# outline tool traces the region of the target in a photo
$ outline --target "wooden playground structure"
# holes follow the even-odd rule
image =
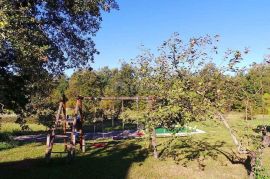
[[[66,109],[66,105],[67,99],[63,94],[63,96],[59,104],[59,107],[57,112],[56,119],[52,127],[50,128],[49,133],[47,136],[45,157],[47,161],[50,161],[51,157],[53,147],[54,143],[56,139],[56,136],[58,136],[64,140],[64,152],[68,152],[68,160],[72,160],[75,156],[75,148],[77,143],[81,144],[80,145],[81,152],[85,152],[85,142],[83,130],[83,125],[84,119],[82,113],[82,97],[77,97],[77,100],[75,110],[75,115],[73,119],[72,120],[68,119],[67,120]],[[62,135],[56,135],[56,130],[58,133],[59,129],[61,131]]]
[[[136,101],[138,109],[138,104],[139,100],[143,100],[148,102],[148,106],[150,109],[153,107],[153,103],[155,99],[153,96],[145,97],[138,96],[134,97],[120,96],[122,97],[86,97],[78,96],[76,99],[76,104],[73,118],[69,118],[66,113],[66,105],[67,99],[64,94],[60,100],[58,109],[55,120],[52,126],[49,131],[49,134],[47,135],[46,148],[45,157],[47,162],[49,162],[51,158],[51,153],[60,153],[58,152],[53,152],[54,143],[58,137],[64,140],[64,153],[67,153],[68,161],[75,159],[76,144],[80,144],[80,150],[85,153],[85,138],[83,128],[84,121],[85,121],[82,110],[83,104],[83,100],[90,100],[94,101],[107,100],[118,100],[122,101],[122,109],[124,105],[124,101]],[[56,133],[61,133],[57,135]]]

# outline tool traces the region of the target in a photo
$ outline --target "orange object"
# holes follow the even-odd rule
[[[141,137],[144,136],[144,133],[140,131],[138,133],[137,131],[137,136]]]
[[[108,144],[106,143],[95,143],[91,145],[95,148],[102,148],[106,146]]]

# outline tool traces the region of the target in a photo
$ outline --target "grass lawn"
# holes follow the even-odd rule
[[[107,142],[106,148],[93,148],[91,144],[96,141],[87,141],[86,146],[86,153],[83,154],[78,152],[75,160],[71,163],[67,163],[66,158],[66,154],[59,153],[53,154],[53,159],[50,164],[46,164],[43,158],[44,157],[45,147],[44,143],[31,143],[18,146],[0,151],[0,174],[1,178],[135,178],[190,178],[220,178],[237,179],[248,178],[247,172],[245,168],[242,164],[234,164],[229,160],[232,155],[235,148],[229,135],[225,127],[218,121],[205,121],[201,122],[192,122],[189,126],[197,126],[197,128],[206,131],[206,134],[195,135],[188,137],[179,137],[173,140],[170,138],[158,138],[158,149],[162,157],[158,160],[154,159],[146,150],[147,142],[141,139],[136,139],[120,141],[107,140],[98,142]],[[256,137],[248,140],[247,144],[249,148],[254,148],[255,144],[254,140],[261,135],[256,130],[259,125],[270,125],[270,117],[262,119],[262,116],[252,121],[243,121],[239,113],[232,113],[227,116],[229,123],[233,127],[239,138]],[[270,148],[264,150],[263,157],[263,165],[266,170],[270,171]],[[54,147],[54,151],[58,152],[63,151],[63,145],[57,144]],[[171,147],[165,151],[164,147],[169,144]]]
[[[22,131],[20,125],[14,122],[7,122],[5,123],[1,123],[0,134],[0,151],[3,150],[12,148],[20,145],[19,143],[13,140],[12,139],[13,136],[26,135],[36,134],[45,133],[47,130],[48,129],[44,126],[40,124],[35,124],[33,123],[27,124],[29,128],[30,129],[26,131]]]
[[[15,123],[8,122],[6,123],[2,123],[1,125],[0,132],[16,133],[20,133],[21,132],[21,128],[19,124]],[[47,131],[47,128],[43,125],[39,124],[35,124],[31,123],[32,124],[27,124],[31,132],[32,130],[32,132],[39,131],[37,132],[43,131]],[[25,133],[27,133],[26,131]]]

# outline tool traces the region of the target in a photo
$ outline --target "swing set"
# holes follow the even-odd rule
[[[137,97],[128,97],[124,96],[118,97],[86,97],[78,96],[76,100],[76,104],[74,112],[74,115],[71,119],[66,113],[66,105],[67,99],[64,94],[60,100],[59,105],[54,124],[51,127],[47,136],[46,148],[45,157],[48,163],[50,161],[52,153],[59,153],[59,152],[53,152],[53,145],[57,138],[64,139],[64,152],[60,152],[62,153],[67,153],[68,161],[75,159],[75,154],[76,144],[80,144],[80,149],[84,154],[85,150],[85,138],[83,128],[84,121],[84,117],[82,111],[83,104],[83,100],[99,101],[104,100],[113,100],[113,101],[117,100],[122,102],[122,112],[124,109],[124,101],[136,101],[137,107],[138,110],[138,104],[139,100],[143,100],[148,102],[148,106],[152,109],[155,97],[151,96],[147,97],[135,96]],[[56,133],[61,133],[57,135]]]
[[[81,152],[85,152],[85,141],[84,137],[83,128],[84,119],[82,113],[82,97],[77,97],[76,105],[73,120],[71,117],[71,120],[67,118],[66,109],[66,105],[67,99],[64,94],[63,96],[59,104],[59,105],[55,121],[52,127],[50,128],[49,133],[47,136],[46,147],[45,157],[48,162],[50,161],[52,152],[53,153],[57,153],[59,152],[54,152],[52,151],[54,143],[57,137],[64,140],[64,153],[68,153],[68,160],[72,160],[75,156],[75,152],[76,144],[79,143]],[[62,135],[56,135],[56,133],[62,133]]]

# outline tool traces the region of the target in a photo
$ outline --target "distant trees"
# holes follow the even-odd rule
[[[69,99],[68,104],[69,107],[75,107],[75,98],[80,95],[83,96],[101,97],[104,96],[133,96],[137,95],[136,73],[135,68],[128,64],[123,63],[119,69],[110,69],[107,67],[102,68],[98,70],[90,70],[86,69],[80,70],[76,72],[72,75],[68,81],[68,86],[65,93]],[[118,118],[121,111],[122,105],[122,101],[113,101],[109,100],[103,101],[90,101],[84,100],[84,111],[89,113],[90,112],[93,118],[95,112],[99,111],[98,114],[99,116],[102,112],[104,117],[114,118]],[[125,102],[124,106],[131,106],[133,103]]]
[[[265,111],[266,109],[267,114],[270,114],[270,94],[269,93],[265,93],[263,96],[263,102]]]
[[[235,94],[234,99],[232,102],[232,110],[236,110],[245,111],[247,114],[246,118],[249,119],[256,114],[266,114],[267,112],[266,107],[267,109],[267,105],[264,101],[263,96],[269,94],[270,90],[269,86],[270,80],[269,76],[270,74],[270,68],[269,64],[265,63],[261,63],[263,64],[255,64],[252,66],[245,72],[240,73],[236,76],[233,79],[236,84],[238,89]]]

